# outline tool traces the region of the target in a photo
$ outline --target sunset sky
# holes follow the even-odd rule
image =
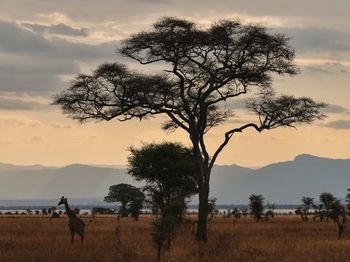
[[[182,0],[72,0],[45,0],[1,0],[0,5],[0,162],[18,164],[38,164],[58,166],[74,163],[99,164],[126,164],[129,146],[139,146],[144,142],[179,141],[189,146],[188,136],[180,130],[169,134],[160,129],[162,119],[158,118],[146,121],[88,123],[81,125],[63,115],[60,108],[50,105],[53,95],[67,88],[70,81],[78,73],[89,73],[102,62],[120,61],[140,70],[150,70],[127,61],[115,53],[119,41],[133,33],[150,29],[150,25],[163,16],[175,16],[188,19],[205,27],[220,19],[239,19],[245,23],[259,23],[268,27],[273,32],[281,32],[292,38],[290,43],[296,50],[296,63],[300,68],[301,73],[293,77],[276,78],[273,84],[277,92],[309,97],[330,104],[325,111],[329,117],[310,126],[301,126],[296,129],[277,129],[259,134],[251,130],[236,136],[217,160],[218,164],[235,164],[254,167],[274,162],[293,159],[296,155],[305,153],[332,158],[350,158],[350,0],[327,1],[323,0],[283,0],[279,1],[267,0],[186,1]],[[229,128],[241,124],[247,119],[255,119],[242,111],[242,99],[231,101],[236,111],[233,121],[215,129],[208,137],[209,148],[213,150],[223,138],[223,132]]]

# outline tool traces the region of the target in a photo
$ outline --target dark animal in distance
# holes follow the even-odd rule
[[[60,218],[60,214],[56,212],[53,212],[51,218]]]

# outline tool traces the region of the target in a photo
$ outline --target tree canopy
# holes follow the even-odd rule
[[[187,203],[186,202],[189,198],[198,192],[195,169],[194,167],[192,150],[178,143],[166,142],[158,144],[153,143],[149,144],[145,144],[140,148],[130,147],[131,154],[128,159],[129,166],[128,173],[139,181],[144,181],[146,184],[144,188],[153,211],[156,211],[158,216],[153,222],[154,228],[154,239],[158,247],[158,258],[159,260],[164,240],[168,240],[168,248],[170,248],[172,238],[178,225],[182,222]]]
[[[251,211],[251,215],[255,217],[256,222],[258,222],[261,220],[264,210],[264,197],[261,195],[254,195],[254,194],[249,197],[249,206]]]
[[[137,188],[131,185],[122,183],[120,184],[110,186],[108,195],[104,197],[104,201],[109,202],[121,202],[120,213],[122,217],[127,217],[130,211],[132,216],[137,219],[141,209],[143,205],[143,202],[145,197],[143,193]]]
[[[131,147],[130,150],[131,154],[128,159],[129,166],[127,172],[137,180],[146,182],[145,190],[148,192],[153,206],[163,211],[165,207],[170,205],[173,201],[177,201],[179,198],[184,200],[198,192],[192,153],[192,150],[183,146],[178,143],[164,142],[160,144],[150,143],[152,144],[146,144],[140,148]]]

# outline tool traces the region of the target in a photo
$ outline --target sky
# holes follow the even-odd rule
[[[218,164],[235,164],[252,167],[293,159],[296,155],[305,153],[332,158],[350,158],[350,15],[350,0],[307,0],[256,1],[242,0],[201,1],[167,0],[59,0],[1,0],[0,5],[0,162],[25,165],[36,164],[59,166],[75,163],[94,164],[126,164],[130,146],[138,147],[145,143],[166,141],[178,141],[190,146],[188,136],[183,132],[167,133],[161,130],[161,117],[141,122],[137,121],[121,122],[116,121],[80,124],[64,116],[59,107],[50,105],[54,95],[67,88],[74,76],[80,73],[89,73],[101,63],[120,61],[143,71],[150,70],[129,62],[115,53],[119,41],[134,33],[149,29],[156,20],[164,16],[174,16],[190,20],[204,27],[221,19],[239,19],[244,23],[258,23],[268,27],[271,32],[283,33],[291,38],[290,43],[296,50],[295,63],[300,67],[300,74],[292,77],[274,78],[273,87],[280,93],[311,97],[318,101],[326,102],[329,106],[324,110],[328,117],[309,126],[300,126],[296,129],[276,129],[259,134],[251,130],[235,136],[217,160]],[[237,108],[234,120],[213,130],[207,141],[209,148],[212,152],[223,138],[223,132],[244,122],[249,116],[241,109],[242,100],[233,101],[233,105]],[[162,69],[155,67],[151,70]]]

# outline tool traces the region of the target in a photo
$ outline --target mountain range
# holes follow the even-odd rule
[[[303,154],[298,156],[294,160],[272,164],[256,169],[247,168],[234,165],[218,165],[214,166],[211,177],[211,183],[210,196],[218,198],[217,204],[247,204],[250,194],[262,194],[267,202],[281,204],[298,204],[302,196],[318,197],[321,192],[329,192],[342,199],[350,185],[350,159],[332,159]],[[75,164],[63,167],[48,167],[39,165],[21,166],[0,163],[0,206],[10,203],[30,203],[34,205],[45,199],[57,199],[63,195],[75,199],[79,199],[80,203],[91,201],[101,201],[108,192],[109,186],[120,183],[126,183],[141,187],[142,183],[134,181],[132,177],[127,174],[125,167],[117,166],[103,166]],[[194,197],[192,203],[196,203],[198,198]]]

